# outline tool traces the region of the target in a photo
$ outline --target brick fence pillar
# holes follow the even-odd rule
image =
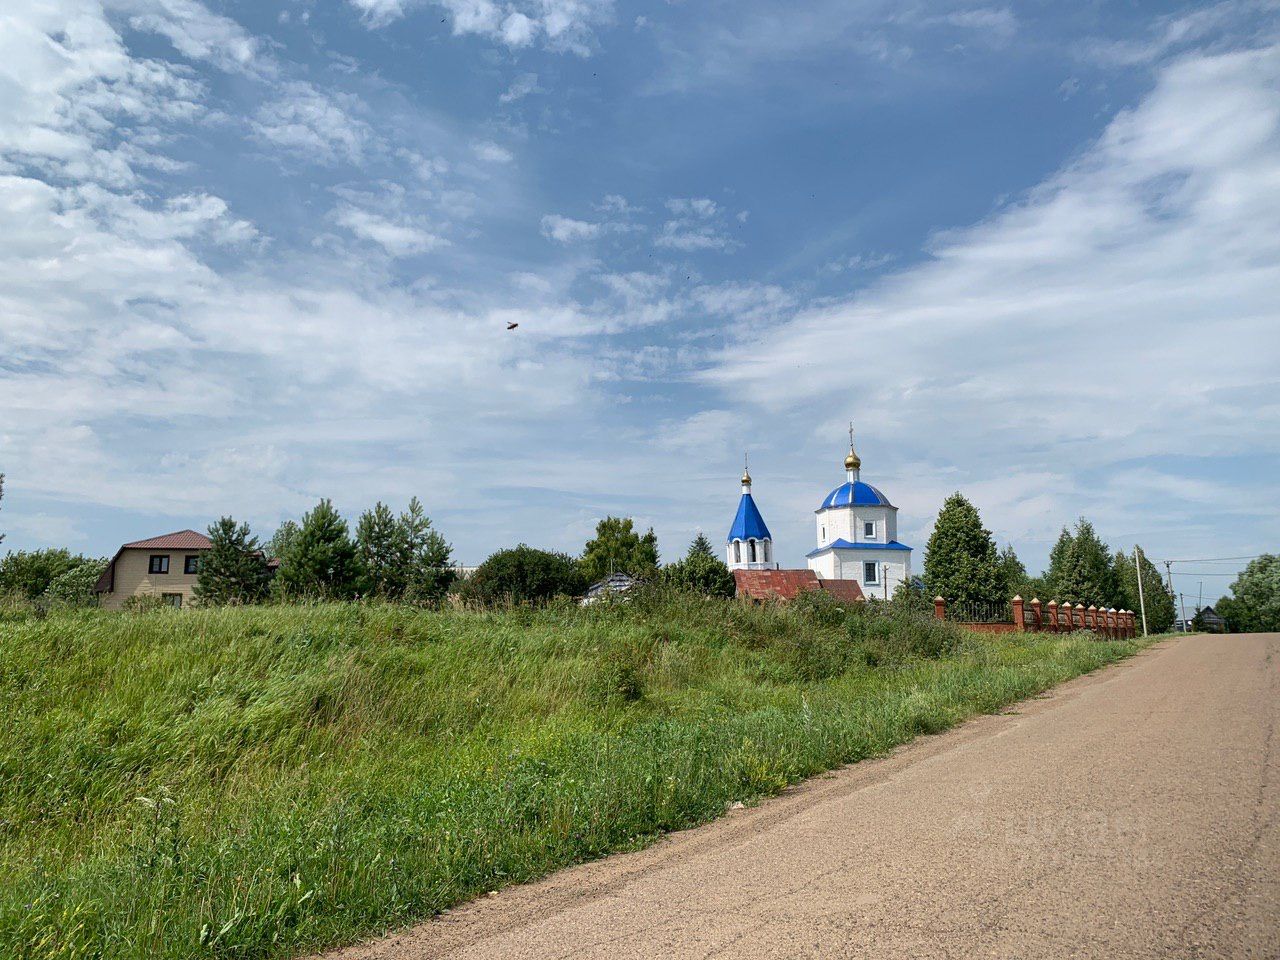
[[[1117,636],[1116,625],[1116,608],[1109,608],[1102,611],[1106,629],[1106,633],[1109,638],[1114,638]]]
[[[1078,629],[1083,629],[1085,625],[1085,609],[1083,603],[1077,603],[1074,609],[1073,622]]]
[[[1128,636],[1131,639],[1136,638],[1137,620],[1135,612],[1131,610],[1127,610]]]
[[[1026,628],[1024,617],[1024,602],[1020,595],[1016,595],[1011,602],[1012,606],[1013,621],[1016,632],[1024,632]]]
[[[1096,633],[1098,632],[1098,620],[1097,616],[1098,612],[1096,605],[1091,604],[1086,611],[1086,624],[1087,628]]]
[[[1033,598],[1030,605],[1032,614],[1033,628],[1037,631],[1043,630],[1042,605],[1038,598]]]
[[[1058,620],[1058,605],[1056,601],[1050,600],[1047,605],[1049,629],[1054,633],[1058,632],[1059,623]]]
[[[934,617],[939,620],[945,620],[945,600],[940,596],[935,596],[934,601]]]

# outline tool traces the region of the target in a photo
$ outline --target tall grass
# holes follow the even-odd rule
[[[167,611],[131,615],[91,611],[0,621],[0,956],[17,958],[272,957],[296,954],[420,919],[471,896],[711,819],[730,803],[772,793],[811,774],[883,752],[921,732],[933,732],[1134,652],[1136,644],[1047,635],[969,636],[956,646],[922,634],[932,660],[839,611],[658,600],[611,606],[475,612],[350,605]]]

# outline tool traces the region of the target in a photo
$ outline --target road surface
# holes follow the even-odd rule
[[[537,883],[501,892],[395,936],[329,955],[340,960],[713,958],[1138,957],[1280,957],[1280,805],[1275,728],[1280,707],[1280,634],[1171,639],[1122,664],[1064,685],[1044,697],[906,746],[889,758],[855,765],[705,827],[672,836],[650,849],[572,868]]]

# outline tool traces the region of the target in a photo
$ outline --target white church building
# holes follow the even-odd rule
[[[857,581],[865,597],[891,597],[897,586],[911,577],[911,549],[897,540],[897,509],[879,489],[861,479],[861,461],[854,448],[851,429],[849,452],[844,461],[846,481],[831,491],[815,512],[816,548],[807,554],[807,565],[820,579]],[[777,569],[772,538],[751,493],[751,477],[744,471],[739,507],[727,539],[727,559],[730,570]]]

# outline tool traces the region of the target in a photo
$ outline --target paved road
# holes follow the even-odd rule
[[[858,764],[707,827],[679,834],[645,851],[574,868],[539,883],[500,893],[395,937],[335,954],[345,960],[674,957],[679,958],[1280,957],[1280,799],[1275,728],[1280,708],[1280,635],[1186,638],[1163,643],[1124,664],[1075,681],[1001,716],[984,717],[939,737],[924,738],[882,761]]]

